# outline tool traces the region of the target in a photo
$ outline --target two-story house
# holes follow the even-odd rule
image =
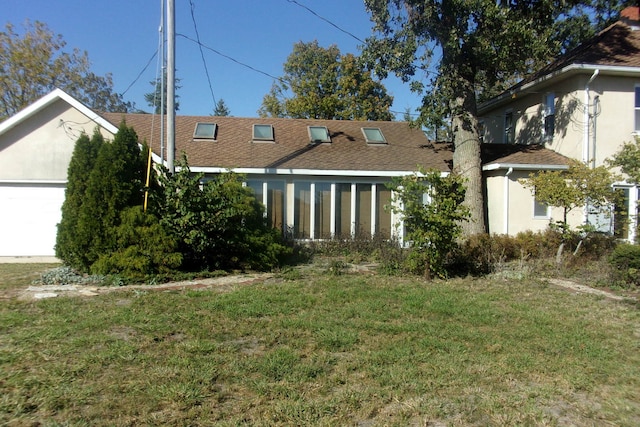
[[[567,157],[579,160],[593,166],[601,165],[618,151],[623,143],[631,141],[640,133],[640,34],[639,7],[624,8],[620,20],[496,98],[490,100],[479,107],[484,144],[514,144],[545,147]],[[489,228],[491,232],[514,234],[527,229],[543,229],[552,220],[561,220],[561,212],[538,203],[528,190],[517,181],[542,168],[532,168],[528,170],[515,170],[505,165],[491,169],[485,166],[488,201]],[[634,240],[639,188],[626,182],[619,182],[616,186],[626,197],[625,206],[616,206],[617,212],[626,215],[605,215],[588,208],[571,214],[571,225],[578,225],[588,221],[602,230],[614,232],[621,238]],[[491,197],[493,187],[510,185],[509,199]],[[506,230],[499,212],[509,212],[513,217]],[[527,207],[524,211],[515,209],[516,205]]]

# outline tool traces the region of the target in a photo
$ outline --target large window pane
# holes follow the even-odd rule
[[[315,188],[315,218],[314,237],[318,239],[326,239],[331,238],[331,185],[328,183],[316,183]]]
[[[349,237],[351,233],[351,184],[341,183],[336,185],[336,237],[345,238]]]
[[[629,239],[629,211],[628,207],[629,203],[629,188],[619,188],[615,190],[618,194],[620,202],[615,205],[614,216],[614,236],[619,239]]]
[[[310,210],[311,204],[310,183],[306,182],[295,182],[295,189],[294,214],[294,238],[301,239],[306,239],[310,238]]]
[[[387,239],[391,238],[391,231],[392,227],[391,222],[391,213],[390,209],[385,209],[385,205],[391,205],[391,191],[380,184],[375,187],[377,187],[377,209],[376,213],[377,223],[376,232],[378,236]]]
[[[371,184],[356,184],[356,235],[361,236],[371,236]]]
[[[268,181],[267,184],[267,201],[268,205],[267,210],[267,217],[271,226],[282,230],[284,229],[285,219],[284,215],[286,207],[285,202],[285,184],[281,181]]]

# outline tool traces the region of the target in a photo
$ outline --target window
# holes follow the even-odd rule
[[[331,238],[331,184],[327,183],[315,183],[315,213],[314,234],[314,238],[319,239],[327,239]]]
[[[311,229],[310,224],[311,200],[310,182],[296,182],[295,184],[294,219],[294,228],[293,232],[294,238],[301,239],[306,239],[310,238]]]
[[[285,224],[285,185],[284,181],[264,181],[257,179],[247,181],[247,186],[253,189],[256,199],[262,203],[265,207],[265,215],[269,223],[272,227],[284,230]]]
[[[356,207],[355,230],[356,236],[371,236],[371,223],[372,215],[371,217],[372,201],[372,188],[371,184],[356,184]]]
[[[274,137],[273,126],[269,124],[253,124],[253,141],[274,141]]]
[[[337,237],[344,238],[349,237],[351,233],[351,184],[347,183],[338,183],[336,186],[336,229],[335,233]]]
[[[482,121],[478,121],[478,135],[480,143],[482,144],[485,142],[486,128],[485,123],[482,119]]]
[[[512,110],[505,113],[504,128],[504,144],[514,144],[514,119]]]
[[[323,126],[308,126],[308,130],[311,143],[331,142],[327,127]]]
[[[636,133],[640,133],[640,85],[639,85],[635,87],[635,131]]]
[[[366,128],[361,128],[364,135],[367,143],[372,144],[387,144],[386,140],[380,129],[381,128],[375,128],[370,127]]]
[[[534,214],[533,212],[534,219],[549,219],[550,217],[549,210],[549,206],[546,204],[541,202],[534,197]]]
[[[376,200],[377,204],[376,209],[376,234],[380,237],[387,239],[391,238],[391,231],[392,227],[391,220],[391,214],[390,210],[385,208],[387,206],[391,203],[391,191],[382,184],[378,184],[376,187]]]
[[[553,139],[555,128],[555,93],[548,93],[544,96],[543,127],[543,137],[544,141],[549,141]]]
[[[214,140],[216,135],[217,129],[217,125],[214,123],[204,123],[200,122],[196,124],[193,136],[194,139],[209,139]]]

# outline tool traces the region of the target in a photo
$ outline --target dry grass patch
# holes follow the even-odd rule
[[[426,284],[420,280],[344,274],[338,276],[307,271],[300,278],[245,286],[225,293],[197,290],[172,290],[164,292],[121,291],[87,299],[69,298],[35,301],[2,301],[0,308],[0,363],[5,377],[0,380],[0,424],[17,425],[240,425],[398,425],[629,425],[640,425],[640,359],[639,344],[640,314],[637,305],[568,292],[535,280],[464,279]]]

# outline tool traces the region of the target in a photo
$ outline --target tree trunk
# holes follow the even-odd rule
[[[463,236],[465,237],[486,232],[485,213],[485,207],[483,193],[482,171],[480,142],[478,134],[478,125],[475,94],[471,83],[461,79],[458,97],[454,100],[452,120],[452,127],[454,139],[453,171],[466,178],[466,191],[464,204],[470,209],[471,217],[469,221],[463,223]]]

